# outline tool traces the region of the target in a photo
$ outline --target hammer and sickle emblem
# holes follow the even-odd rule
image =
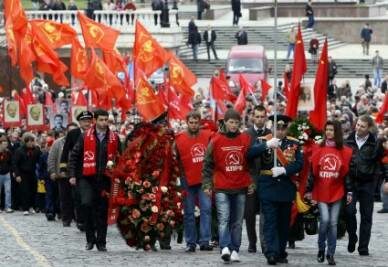
[[[103,39],[104,35],[104,34],[103,30],[99,27],[95,25],[89,24],[87,24],[89,34],[95,39],[95,42],[99,42]]]
[[[171,72],[172,76],[172,80],[173,80],[175,84],[181,84],[182,82],[183,73],[182,69],[179,65],[175,64],[172,65],[172,70]]]
[[[79,50],[76,55],[77,67],[77,71],[79,72],[85,70],[85,65],[86,61],[85,63],[86,52],[83,50]]]
[[[85,151],[84,156],[84,161],[90,161],[94,160],[94,153],[91,151]]]
[[[105,86],[106,82],[104,74],[104,69],[102,65],[98,60],[95,65],[95,69],[96,73],[100,80],[102,80],[104,83]]]
[[[43,25],[43,29],[46,36],[52,44],[60,40],[61,39],[61,35],[60,31],[56,31],[56,27],[50,22],[45,22]]]
[[[332,171],[336,170],[337,165],[336,161],[332,158],[327,158],[324,160],[324,164],[323,169],[325,170]]]
[[[154,50],[153,45],[151,40],[147,40],[141,47],[140,55],[139,55],[141,60],[144,62],[148,62],[152,60],[153,58],[153,54]]]
[[[238,152],[233,151],[231,152],[227,155],[226,161],[227,165],[238,165],[242,164],[240,162],[240,155],[239,157]]]
[[[142,87],[140,90],[138,95],[137,96],[137,100],[139,104],[146,104],[150,102],[149,99],[149,98],[151,94],[149,90],[151,90],[147,87]]]

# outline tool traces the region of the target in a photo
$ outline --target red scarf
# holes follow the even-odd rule
[[[84,141],[84,148],[83,171],[83,176],[92,176],[96,174],[96,141],[95,126],[85,132]],[[108,130],[108,135],[109,135],[107,143],[107,151],[108,155],[107,157],[107,161],[114,161],[116,154],[118,150],[118,138],[113,132]]]

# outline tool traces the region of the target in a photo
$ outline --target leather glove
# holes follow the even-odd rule
[[[286,171],[284,167],[274,167],[270,170],[272,170],[272,175],[274,178],[284,174],[286,173]]]
[[[273,138],[269,140],[266,143],[267,147],[270,148],[277,148],[279,145],[279,139],[277,138]]]

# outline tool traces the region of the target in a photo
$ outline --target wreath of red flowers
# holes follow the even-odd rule
[[[174,229],[183,228],[182,205],[182,196],[179,179],[179,169],[177,160],[173,153],[172,147],[174,140],[174,136],[173,132],[161,126],[157,126],[150,124],[144,124],[142,127],[137,129],[133,135],[133,140],[127,147],[116,166],[112,171],[111,177],[115,181],[119,183],[119,193],[112,200],[119,208],[117,220],[118,229],[128,245],[149,250],[153,248],[157,239],[161,239],[171,234]]]

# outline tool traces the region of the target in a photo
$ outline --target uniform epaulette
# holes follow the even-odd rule
[[[299,143],[299,140],[297,138],[290,136],[286,136],[287,139],[294,141]]]

